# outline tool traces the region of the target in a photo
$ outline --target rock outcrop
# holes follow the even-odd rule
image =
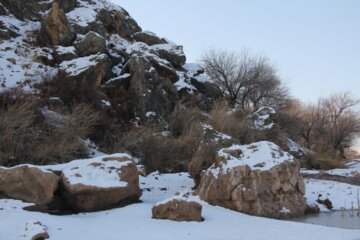
[[[201,178],[202,172],[208,168],[215,163],[217,152],[219,150],[222,148],[229,147],[237,142],[236,140],[229,136],[218,132],[213,129],[210,125],[203,124],[202,127],[203,135],[202,133],[202,138],[198,147],[194,155],[189,164],[188,169],[190,176],[194,179],[195,183],[195,189],[199,185]]]
[[[198,190],[199,197],[213,205],[217,205],[237,211],[253,215],[275,218],[287,218],[299,216],[304,214],[306,207],[306,203],[304,197],[305,189],[303,179],[300,174],[300,170],[299,163],[289,154],[280,150],[280,148],[273,143],[265,141],[242,146],[236,145],[222,149],[218,153],[218,161],[203,174]]]
[[[77,92],[82,98],[95,103],[99,102],[107,98],[98,90],[102,81],[109,73],[111,62],[107,55],[103,54],[97,54],[85,57],[77,58],[69,61],[65,61],[60,64],[59,68],[63,73],[63,77],[56,80],[61,81],[65,88],[61,89],[62,93],[60,92],[62,98],[68,101],[72,99]],[[67,97],[70,99],[65,99]]]
[[[157,44],[150,47],[154,50],[155,50],[160,57],[165,59],[171,63],[175,68],[180,68],[185,64],[186,60],[185,54],[184,54],[182,45],[180,46],[172,44]]]
[[[128,202],[136,201],[141,195],[141,191],[139,187],[139,177],[137,168],[131,158],[127,157],[112,157],[89,161],[84,162],[80,160],[72,164],[72,168],[62,171],[61,177],[61,184],[62,188],[61,195],[64,200],[71,209],[79,212],[90,211],[94,211],[112,208],[119,205]]]
[[[55,46],[57,45],[68,46],[72,44],[76,37],[76,34],[73,29],[64,13],[60,8],[58,2],[53,2],[51,10],[47,17],[43,20],[41,24],[41,29],[38,38],[41,45],[46,46]]]
[[[58,187],[58,176],[51,172],[46,172],[34,167],[24,166],[20,166],[12,168],[4,169],[0,169],[0,193],[6,197],[17,199],[38,204],[39,205],[45,205],[51,202],[53,198],[54,193]]]
[[[197,221],[199,222],[203,220],[201,214],[202,210],[202,206],[198,203],[194,201],[190,201],[185,197],[178,196],[161,203],[157,203],[152,209],[152,217],[156,219],[166,219],[176,221]]]
[[[128,62],[124,68],[132,76],[129,87],[129,98],[132,99],[133,105],[133,110],[136,116],[140,117],[142,120],[146,120],[148,112],[153,112],[161,117],[170,115],[173,110],[178,99],[178,95],[175,86],[167,79],[160,80],[157,71],[153,68],[151,64],[145,57],[133,56]]]

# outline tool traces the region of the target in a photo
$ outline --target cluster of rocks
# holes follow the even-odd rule
[[[40,74],[46,75],[46,70],[52,69],[51,73],[57,72],[53,78],[52,84],[59,87],[45,90],[41,84],[33,85],[43,91],[48,91],[51,97],[57,97],[67,104],[75,100],[88,101],[104,111],[104,115],[110,115],[111,118],[122,121],[133,119],[148,120],[147,112],[154,112],[157,118],[167,118],[181,98],[189,98],[189,92],[197,91],[199,106],[205,107],[209,98],[216,98],[219,94],[212,84],[198,81],[197,77],[202,71],[195,73],[189,72],[184,66],[186,58],[182,47],[149,31],[143,31],[133,18],[123,9],[104,0],[91,1],[61,0],[50,2],[26,1],[27,9],[20,8],[22,0],[15,1],[4,1],[0,4],[1,14],[9,18],[15,16],[18,25],[29,25],[29,30],[22,32],[13,24],[7,24],[1,25],[1,40],[5,41],[14,38],[18,40],[18,45],[30,50],[31,57],[34,63],[30,62],[24,63],[22,54],[14,55],[14,65],[21,64],[27,66],[26,75],[24,70],[24,79],[16,79],[17,83],[26,85],[30,81],[32,69],[34,73],[33,79]],[[0,79],[7,88],[10,80]],[[30,27],[31,23],[36,26],[36,22],[40,22],[39,27]],[[10,46],[9,51],[13,51]],[[10,64],[10,68],[15,67]]]
[[[66,206],[70,210],[76,212],[96,211],[115,207],[125,203],[130,203],[138,200],[141,195],[141,191],[139,187],[139,176],[136,165],[130,156],[123,154],[123,156],[90,159],[88,160],[77,160],[66,164],[40,167],[24,165],[11,168],[0,168],[0,195],[7,198],[19,199],[28,202],[34,203],[38,206],[42,206],[45,211],[52,212],[59,210],[64,210],[62,206]]]

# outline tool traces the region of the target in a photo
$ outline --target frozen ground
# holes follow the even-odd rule
[[[158,240],[165,239],[225,239],[233,239],[252,240],[257,239],[276,240],[287,239],[285,240],[300,239],[332,240],[360,239],[360,231],[325,227],[321,226],[255,217],[218,207],[208,205],[194,196],[193,199],[200,202],[203,206],[203,212],[204,222],[175,222],[164,220],[156,220],[151,218],[151,209],[154,204],[173,196],[177,192],[190,192],[193,184],[187,173],[171,174],[160,174],[154,173],[146,177],[141,177],[141,188],[143,189],[142,202],[117,209],[105,211],[65,216],[53,216],[41,213],[23,211],[22,207],[29,205],[15,200],[0,200],[0,240],[11,240],[24,239],[36,230],[47,229],[52,240],[74,239],[81,240],[104,239],[108,240],[131,239],[154,239]],[[306,195],[311,197],[309,201],[315,201],[315,191],[327,189],[320,180],[317,188],[316,183],[311,181]],[[332,193],[339,198],[347,197],[340,188],[338,193],[335,187]],[[37,228],[29,230],[29,226],[36,226]],[[338,199],[340,206],[344,199]],[[39,222],[44,225],[33,224]],[[358,191],[354,187],[353,192]]]

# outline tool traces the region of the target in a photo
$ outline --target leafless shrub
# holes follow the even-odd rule
[[[83,104],[75,104],[70,112],[63,115],[49,110],[47,115],[42,113],[39,103],[35,100],[16,103],[8,106],[0,111],[0,165],[11,166],[23,163],[44,164],[51,162],[63,162],[87,155],[87,149],[83,142],[82,138],[86,138],[91,131],[92,126],[96,124],[99,116],[90,106]],[[56,118],[61,117],[61,119]]]
[[[229,111],[229,104],[225,101],[217,101],[214,105],[210,114],[210,123],[214,128],[216,130],[220,132],[225,133],[233,137],[243,144],[247,144],[255,141],[261,138],[261,133],[249,127],[249,124],[247,118],[247,112],[239,111],[232,111],[234,112]]]

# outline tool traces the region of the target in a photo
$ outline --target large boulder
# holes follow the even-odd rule
[[[167,60],[169,62],[176,68],[180,68],[184,65],[186,61],[186,57],[183,51],[183,47],[181,46],[170,43],[166,43],[164,44],[157,44],[150,47],[154,50],[155,50],[160,57]]]
[[[44,46],[50,46],[52,47],[56,45],[68,46],[72,44],[76,37],[76,34],[70,24],[66,16],[59,6],[58,2],[53,2],[51,10],[49,13],[41,23],[41,28],[38,37],[40,44]]]
[[[300,174],[300,170],[299,163],[289,154],[280,150],[278,146],[270,142],[264,141],[241,146],[237,145],[222,149],[218,153],[218,161],[203,174],[198,190],[199,197],[213,205],[217,205],[237,211],[253,215],[275,218],[288,218],[303,215],[306,208],[306,203],[304,198],[305,188],[303,179]]]
[[[145,32],[138,32],[133,35],[134,40],[136,41],[145,43],[150,46],[158,44],[162,44],[167,43],[164,39],[159,37],[154,33],[147,31],[143,31]]]
[[[107,77],[110,71],[111,62],[106,54],[98,54],[89,56],[78,58],[68,61],[64,61],[59,65],[60,73],[63,77],[59,77],[58,81],[61,81],[65,87],[61,90],[68,93],[69,97],[62,94],[62,97],[66,99],[67,97],[72,98],[72,94],[77,93],[81,93],[81,95],[86,98],[93,98],[95,101],[98,96],[98,90],[100,86],[102,80]]]
[[[91,31],[92,32],[87,33],[84,38],[80,41],[76,43],[76,49],[79,56],[87,56],[98,53],[105,53],[106,51],[106,41],[103,37],[96,33]]]
[[[195,184],[195,189],[199,185],[201,178],[202,172],[208,168],[215,163],[217,151],[223,148],[229,147],[237,142],[235,139],[225,134],[220,133],[215,130],[209,125],[203,124],[202,127],[202,136],[198,147],[195,153],[188,166],[188,170],[190,175],[194,180]]]
[[[149,113],[154,113],[158,116],[163,117],[169,116],[173,110],[178,100],[178,97],[176,89],[169,79],[160,79],[160,78],[156,70],[148,60],[144,57],[133,55],[124,67],[125,71],[131,75],[131,79],[128,91],[129,98],[132,103],[134,113],[143,120],[146,120]]]
[[[124,154],[124,156],[118,157],[111,157],[105,158],[75,161],[70,164],[73,167],[63,170],[60,179],[62,188],[61,195],[64,200],[71,209],[79,212],[90,211],[94,211],[113,208],[122,204],[137,200],[141,195],[141,191],[139,185],[139,177],[137,168],[130,156]]]
[[[173,198],[157,204],[152,208],[152,217],[156,219],[166,219],[176,221],[197,221],[199,222],[203,220],[201,214],[202,210],[202,206],[198,203],[194,201],[190,201],[185,197],[177,196]]]
[[[45,205],[51,202],[53,198],[54,194],[58,187],[58,176],[51,172],[46,172],[34,167],[24,166],[17,167],[5,169],[0,169],[0,195],[4,195],[5,197],[19,199],[27,202],[31,202],[40,205]]]

